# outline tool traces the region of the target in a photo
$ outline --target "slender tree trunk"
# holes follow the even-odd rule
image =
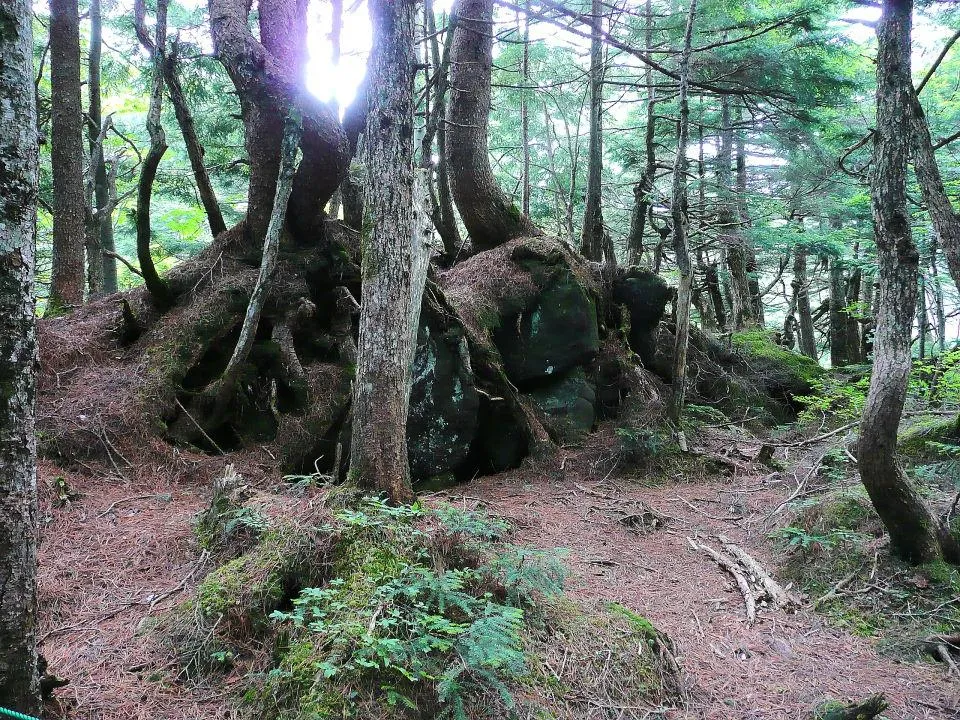
[[[705,284],[713,307],[713,313],[715,317],[718,328],[722,331],[727,330],[728,321],[719,278],[718,263],[709,261],[709,258],[704,267]]]
[[[157,5],[155,37],[152,45],[147,48],[152,51],[153,75],[146,125],[150,139],[150,147],[143,161],[138,186],[136,220],[137,244],[137,255],[144,282],[155,304],[162,310],[167,310],[173,301],[167,283],[158,274],[151,254],[151,220],[150,211],[153,185],[160,162],[168,147],[161,121],[163,81],[163,64],[165,60],[167,7],[169,0],[158,0]],[[143,0],[137,0],[135,12],[141,35],[145,35]]]
[[[270,289],[272,278],[276,267],[287,204],[291,193],[298,145],[302,131],[301,121],[292,117],[287,117],[281,151],[281,160],[273,210],[264,240],[264,245],[259,275],[252,291],[236,346],[220,379],[216,394],[215,418],[219,419],[226,410],[235,393],[236,385],[243,367],[255,342],[260,320]]]
[[[87,237],[88,292],[91,298],[104,294],[111,294],[117,291],[117,273],[113,232],[112,212],[107,209],[110,202],[110,190],[102,143],[97,143],[102,121],[101,96],[102,14],[100,0],[91,0],[89,8],[90,34],[88,56],[88,134],[91,153],[90,161],[94,175],[94,197],[89,200],[88,216],[91,221]]]
[[[517,207],[497,184],[490,166],[488,148],[488,131],[490,107],[493,35],[493,0],[458,0],[453,7],[459,18],[454,35],[451,53],[451,95],[447,121],[447,157],[452,194],[476,251],[492,248],[518,237],[541,234],[539,230]]]
[[[687,235],[689,214],[686,181],[688,161],[686,157],[689,133],[689,90],[693,27],[696,15],[697,0],[690,0],[680,64],[679,103],[679,120],[677,153],[674,164],[671,206],[673,245],[680,277],[675,305],[676,313],[675,341],[672,380],[672,394],[669,413],[671,419],[678,424],[684,405],[686,383],[690,317],[690,299],[693,277]],[[685,443],[681,433],[681,446]]]
[[[37,188],[37,132],[33,69],[32,10],[28,0],[8,0],[0,5],[0,169],[0,285],[0,701],[7,708],[39,716],[40,702],[37,673],[36,632],[37,493],[36,486],[36,451],[34,425],[35,373],[37,363],[34,273],[34,256]]]
[[[50,0],[51,83],[52,109],[51,157],[54,196],[53,219],[53,264],[47,314],[56,314],[83,302],[85,279],[84,257],[86,208],[83,177],[86,153],[83,142],[83,113],[81,101],[79,25],[78,0]]]
[[[602,214],[602,164],[603,160],[602,131],[602,96],[604,69],[603,56],[603,42],[601,36],[601,0],[592,0],[591,61],[590,67],[589,104],[590,124],[588,158],[588,177],[584,216],[581,235],[581,252],[588,259],[595,261],[602,261],[604,246],[604,226]]]
[[[919,255],[913,241],[907,204],[907,170],[912,90],[911,65],[911,28],[912,0],[886,0],[878,30],[877,89],[877,126],[874,140],[871,191],[880,279],[880,296],[874,352],[874,370],[860,428],[858,465],[864,486],[889,533],[893,551],[910,562],[921,563],[943,558],[960,563],[960,548],[925,505],[899,463],[896,451],[897,434],[905,399],[911,365],[911,338],[916,298]]]
[[[721,104],[721,137],[717,163],[718,194],[720,198],[720,207],[719,218],[721,241],[726,251],[726,262],[730,277],[732,324],[733,330],[740,330],[757,325],[756,321],[748,274],[748,256],[740,225],[741,218],[739,200],[734,192],[731,169],[733,158],[733,130],[731,126],[731,113],[729,96],[723,95],[720,100]]]
[[[434,168],[436,183],[433,220],[444,246],[444,254],[451,262],[460,251],[463,243],[455,214],[449,179],[447,159],[447,132],[445,120],[449,85],[450,57],[452,43],[457,21],[456,14],[450,14],[442,51],[439,44],[432,0],[425,0],[425,14],[430,41],[431,58],[437,78],[431,115],[422,141],[421,162],[422,167],[434,167],[432,145],[435,136],[437,145],[437,161]]]
[[[862,342],[860,333],[861,327],[859,302],[861,294],[861,287],[863,280],[863,273],[857,262],[860,254],[859,243],[854,243],[854,267],[851,272],[846,289],[846,302],[848,307],[857,307],[856,311],[846,313],[847,332],[846,345],[849,363],[860,363],[866,360],[861,354]]]
[[[163,65],[163,76],[191,164],[198,193],[205,211],[212,237],[216,237],[227,229],[214,189],[204,163],[204,149],[197,134],[193,117],[179,78],[178,57],[178,47],[175,41],[170,52],[165,58]]]
[[[524,14],[523,29],[523,40],[521,64],[521,71],[524,88],[521,98],[521,140],[523,160],[522,197],[522,213],[529,217],[530,213],[531,182],[530,175],[530,152],[529,113],[528,90],[530,77],[529,72],[529,12]],[[525,6],[528,12],[529,10],[529,0],[525,1]]]
[[[369,63],[370,87],[380,90],[371,94],[366,135],[368,185],[366,212],[371,233],[361,247],[363,276],[357,368],[354,395],[350,474],[356,484],[379,490],[397,504],[413,501],[407,450],[406,432],[413,359],[421,298],[430,249],[424,242],[424,211],[414,190],[413,145],[414,112],[413,87],[415,69],[415,0],[371,0],[369,5],[375,40]]]
[[[950,274],[956,286],[960,289],[960,217],[954,211],[951,202],[944,186],[924,111],[915,93],[911,88],[910,107],[910,134],[916,177],[918,183],[940,246],[946,258]]]
[[[801,353],[816,360],[818,355],[808,289],[809,283],[807,272],[807,249],[803,244],[799,244],[795,247],[793,272],[794,270],[793,284],[799,328],[799,344]]]
[[[946,351],[946,315],[944,305],[944,295],[939,273],[937,258],[938,246],[935,232],[930,243],[930,273],[933,299],[934,303],[934,316],[936,320],[936,328],[938,343],[938,348],[940,355]]]
[[[656,167],[655,123],[656,88],[653,82],[652,69],[648,66],[645,73],[646,95],[645,162],[644,170],[639,181],[633,188],[634,200],[629,234],[627,242],[628,264],[633,265],[639,264],[644,253],[643,241],[646,219],[651,203]],[[645,9],[645,39],[646,47],[652,47],[653,37],[653,16],[651,0],[646,0]]]
[[[748,275],[748,282],[753,312],[753,320],[756,326],[761,328],[765,326],[764,311],[759,276],[759,270],[754,245],[748,237],[746,232],[751,224],[747,198],[748,178],[747,158],[745,143],[744,131],[738,128],[735,134],[736,154],[736,172],[735,189],[739,213],[740,229],[739,236],[745,250],[746,268]],[[742,120],[742,112],[739,106],[736,115],[738,122]]]
[[[918,268],[918,282],[917,305],[916,319],[918,331],[918,357],[921,361],[926,358],[926,345],[928,325],[926,298],[926,287],[925,278],[922,270]]]

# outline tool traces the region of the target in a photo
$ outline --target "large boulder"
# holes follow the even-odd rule
[[[505,317],[493,334],[493,340],[503,360],[504,369],[511,381],[520,386],[549,377],[562,375],[573,367],[589,362],[596,356],[600,344],[596,305],[579,280],[569,269],[563,268],[553,274],[553,281],[543,287],[530,305],[517,314]]]
[[[592,430],[596,417],[596,388],[581,367],[576,367],[550,384],[533,390],[528,394],[547,418],[547,422],[562,441],[576,440]]]
[[[419,329],[414,364],[407,433],[409,458],[412,476],[416,479],[424,479],[454,471],[467,459],[477,431],[478,423],[479,398],[471,368],[467,341],[459,327],[454,326],[442,331],[423,314]]]
[[[631,348],[640,358],[645,367],[652,368],[655,363],[658,327],[663,318],[666,305],[673,296],[674,291],[663,279],[651,271],[641,268],[628,268],[618,276],[613,285],[612,297],[614,302],[626,310],[628,317],[623,317],[623,324],[627,326],[627,336]]]

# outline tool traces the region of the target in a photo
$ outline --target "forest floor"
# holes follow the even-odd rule
[[[948,679],[943,666],[878,652],[876,639],[856,636],[806,605],[794,615],[772,608],[762,609],[754,626],[746,624],[743,601],[729,575],[690,544],[688,537],[716,545],[715,534],[724,533],[776,575],[785,557],[769,534],[788,523],[782,506],[807,468],[808,455],[795,450],[780,473],[752,460],[762,442],[736,428],[699,432],[695,449],[722,462],[696,465],[654,460],[647,469],[628,470],[618,461],[614,429],[606,425],[580,448],[568,448],[538,465],[487,477],[424,498],[507,517],[515,526],[514,542],[541,548],[569,548],[569,591],[576,596],[617,601],[647,617],[673,640],[684,676],[686,707],[650,715],[675,719],[803,719],[824,699],[858,699],[882,691],[892,706],[882,717],[900,720],[960,718],[960,681]],[[144,666],[150,658],[141,629],[147,620],[187,597],[211,566],[196,545],[192,524],[197,512],[208,504],[212,475],[225,458],[192,459],[182,453],[180,471],[145,466],[126,468],[123,475],[69,474],[46,462],[40,468],[43,525],[40,566],[41,648],[53,672],[71,680],[48,706],[47,717],[107,720],[188,720],[238,717],[232,701],[241,678],[236,672],[201,685],[184,685]],[[625,525],[620,520],[648,506],[665,518],[665,524],[646,533]],[[78,495],[67,500],[66,488]]]

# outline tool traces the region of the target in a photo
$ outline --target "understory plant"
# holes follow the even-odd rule
[[[280,629],[280,661],[249,697],[270,715],[299,718],[361,716],[373,705],[402,716],[466,719],[480,716],[468,709],[483,704],[485,717],[504,717],[516,704],[509,687],[528,671],[524,648],[524,626],[534,620],[536,600],[560,595],[565,573],[557,552],[521,548],[504,541],[508,526],[500,520],[446,506],[433,510],[418,506],[392,506],[376,498],[365,498],[358,506],[337,512],[334,519],[345,528],[335,550],[332,579],[321,587],[304,588],[292,602],[292,608],[271,614]]]

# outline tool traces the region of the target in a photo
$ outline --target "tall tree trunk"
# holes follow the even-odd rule
[[[755,248],[746,231],[751,225],[747,196],[748,180],[747,155],[745,147],[745,134],[743,128],[738,128],[735,134],[736,154],[736,169],[735,190],[739,213],[740,231],[739,235],[745,249],[746,263],[754,323],[762,329],[765,325],[764,310]],[[742,109],[738,106],[736,116],[738,122],[742,121]]]
[[[907,202],[907,170],[912,90],[911,69],[911,28],[912,0],[885,0],[878,32],[877,85],[877,117],[872,172],[871,192],[880,279],[880,295],[874,351],[874,370],[862,418],[858,448],[858,464],[863,484],[890,535],[892,550],[908,561],[919,564],[943,558],[960,563],[960,547],[925,505],[899,463],[896,451],[897,434],[905,399],[911,365],[911,338],[916,298],[919,255],[913,241]]]
[[[855,311],[846,313],[847,332],[846,343],[849,363],[861,363],[866,360],[861,354],[862,343],[861,336],[861,313],[862,309],[859,305],[863,280],[863,273],[858,263],[860,252],[858,241],[854,246],[854,266],[851,272],[846,288],[846,299],[847,307],[856,307]]]
[[[493,0],[458,0],[453,7],[459,19],[454,35],[451,53],[451,96],[447,119],[447,156],[452,193],[461,217],[476,251],[492,248],[518,237],[541,234],[539,230],[517,207],[497,184],[490,165],[488,150],[488,131],[490,107],[493,35]]]
[[[94,176],[94,197],[89,200],[88,215],[90,227],[87,233],[87,258],[88,294],[93,298],[103,294],[111,294],[117,291],[117,273],[116,260],[113,256],[115,249],[113,230],[112,211],[108,211],[111,195],[102,143],[97,142],[102,123],[101,88],[102,20],[101,0],[91,0],[89,8],[90,32],[88,59],[88,135],[91,154],[90,161]]]
[[[697,0],[690,0],[679,70],[680,75],[679,92],[679,121],[677,151],[673,171],[671,206],[673,245],[680,277],[675,303],[676,319],[671,401],[669,411],[670,418],[678,424],[683,409],[686,385],[690,316],[690,299],[693,277],[687,234],[689,213],[686,183],[687,165],[687,149],[689,133],[689,91],[693,28],[696,15]],[[686,444],[680,431],[681,446]]]
[[[50,0],[51,86],[52,105],[51,160],[53,175],[53,264],[47,314],[56,314],[83,302],[85,279],[84,259],[86,202],[84,196],[84,167],[86,154],[83,141],[83,113],[81,101],[79,23],[78,0]]]
[[[34,256],[37,189],[37,132],[33,69],[32,10],[28,0],[6,0],[0,6],[0,165],[0,292],[0,580],[0,703],[22,713],[39,715],[40,701],[37,673],[36,634],[36,596],[37,529],[36,452],[34,424],[36,350]]]
[[[653,81],[652,70],[648,65],[645,73],[646,95],[645,163],[643,172],[639,181],[633,188],[634,199],[629,234],[627,242],[628,264],[633,265],[639,264],[644,252],[643,241],[646,219],[651,203],[656,167],[655,127],[656,87]],[[653,13],[651,0],[646,0],[645,9],[645,47],[652,47],[653,37]]]
[[[443,243],[445,257],[451,262],[460,251],[463,243],[454,210],[447,163],[447,132],[445,120],[449,87],[450,53],[458,17],[452,13],[448,20],[445,40],[441,52],[432,0],[425,0],[425,14],[430,41],[431,58],[437,78],[431,115],[422,140],[421,166],[434,168],[436,189],[432,204],[434,224]],[[434,136],[437,144],[437,161],[434,167],[432,147]]]
[[[350,477],[359,485],[381,491],[397,504],[414,500],[410,478],[406,434],[413,356],[423,287],[430,250],[424,240],[424,210],[414,189],[413,146],[414,113],[413,90],[415,67],[415,0],[371,0],[369,5],[375,39],[369,63],[370,87],[380,91],[371,93],[365,139],[367,176],[366,218],[372,232],[361,247],[363,276],[357,370],[354,392]]]
[[[809,296],[809,282],[807,274],[807,249],[803,244],[799,244],[795,247],[793,272],[794,270],[793,285],[799,329],[799,345],[801,353],[813,359],[818,359],[816,341]]]
[[[599,261],[603,258],[604,242],[604,226],[602,212],[602,164],[603,160],[602,129],[602,96],[604,69],[603,54],[603,42],[601,36],[601,0],[592,0],[591,61],[590,65],[589,104],[590,124],[588,158],[588,177],[584,216],[581,235],[581,252],[588,260]]]
[[[179,78],[178,57],[178,45],[175,41],[162,66],[164,79],[190,161],[199,195],[206,214],[212,237],[216,237],[227,229],[214,189],[204,163],[204,149],[197,134],[193,116]]]
[[[529,27],[529,0],[526,0],[525,5],[527,11],[524,15],[523,28],[523,41],[521,63],[521,72],[524,88],[521,98],[521,140],[523,161],[522,178],[522,201],[521,210],[523,214],[529,217],[530,213],[531,182],[530,173],[530,154],[529,111],[528,90],[530,77],[529,72],[529,44],[530,40]]]
[[[828,259],[830,284],[829,289],[829,305],[830,309],[829,324],[830,357],[832,367],[841,367],[852,363],[850,350],[848,343],[849,338],[848,329],[848,315],[845,310],[847,303],[847,291],[843,265],[839,258],[834,257]]]
[[[748,275],[748,255],[740,226],[741,216],[739,209],[739,200],[734,192],[731,169],[733,160],[733,130],[731,126],[730,96],[724,95],[720,97],[721,107],[721,133],[717,164],[718,193],[720,201],[719,221],[721,242],[726,251],[726,262],[730,278],[732,321],[732,327],[735,331],[755,326],[756,322]]]

